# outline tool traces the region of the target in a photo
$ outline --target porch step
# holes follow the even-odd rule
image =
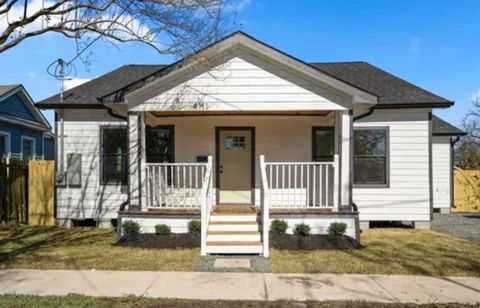
[[[231,242],[235,241],[240,242],[261,242],[261,236],[260,232],[256,231],[209,231],[207,234],[207,242]]]
[[[258,222],[254,221],[210,221],[208,231],[259,231],[259,226]]]
[[[258,254],[262,253],[263,246],[261,242],[239,242],[233,241],[235,242],[207,242],[206,253],[230,254]]]
[[[221,207],[217,206],[217,212],[211,213],[207,235],[206,252],[214,254],[258,254],[262,253],[263,247],[257,213],[251,207],[239,206],[236,210],[230,206]]]
[[[233,222],[256,222],[258,218],[256,214],[242,214],[238,215],[226,214],[228,215],[218,213],[218,214],[215,213],[210,216],[210,223],[215,222],[220,222],[224,221]]]

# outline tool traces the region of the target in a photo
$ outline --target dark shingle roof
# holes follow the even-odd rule
[[[98,98],[113,92],[149,75],[163,68],[165,65],[126,65],[99,77],[78,86],[69,90],[65,91],[63,104],[79,106],[100,105]],[[43,108],[53,107],[60,104],[60,97],[58,93],[37,103],[37,106]]]
[[[331,76],[377,96],[379,100],[376,108],[406,106],[448,107],[454,103],[418,87],[410,83],[384,71],[366,62],[333,62],[331,63],[311,63],[312,66]],[[138,88],[137,84],[141,86],[147,80],[157,77],[166,66],[162,65],[127,65],[65,92],[64,99],[64,104],[79,106],[80,105],[100,105],[98,99],[122,89],[119,93]],[[52,107],[59,103],[59,94],[38,102],[37,106],[45,108]]]
[[[0,85],[0,95],[2,95],[19,86],[19,84],[14,84],[10,85]]]
[[[377,67],[365,62],[335,62],[333,63],[312,63],[311,65],[341,80],[354,85],[368,92],[375,94],[378,98],[378,107],[390,105],[427,104],[436,104],[440,105],[444,104],[447,108],[452,102],[416,86],[385,71]]]
[[[466,133],[449,123],[441,119],[434,115],[433,114],[432,121],[432,134],[435,135],[439,136],[443,135],[445,136],[454,135],[452,136],[459,135],[466,135]]]

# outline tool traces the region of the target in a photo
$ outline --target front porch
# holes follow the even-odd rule
[[[159,112],[138,112],[129,114],[130,140],[139,140],[138,144],[130,143],[130,161],[129,165],[130,201],[127,210],[119,215],[124,219],[136,219],[142,227],[142,232],[152,232],[155,223],[166,223],[172,226],[173,232],[186,232],[186,225],[189,220],[200,219],[202,224],[202,255],[209,253],[258,253],[268,257],[268,234],[271,220],[278,218],[289,221],[291,226],[303,222],[312,226],[313,233],[328,233],[328,225],[334,221],[345,221],[348,226],[348,235],[358,239],[358,215],[352,211],[350,197],[350,156],[341,154],[350,152],[351,118],[349,111],[334,110],[312,115],[259,115],[173,116]],[[255,210],[249,213],[239,210],[243,205]]]
[[[278,218],[289,220],[290,226],[303,222],[311,225],[313,233],[327,233],[330,222],[343,221],[348,225],[347,234],[358,239],[358,214],[352,210],[352,168],[353,117],[364,114],[379,101],[376,96],[326,73],[245,35],[238,33],[138,82],[103,97],[102,101],[118,113],[128,117],[129,137],[129,206],[123,216],[133,213],[150,213],[148,217],[165,218],[172,211],[183,211],[191,216],[191,211],[199,211],[202,225],[201,253],[260,253],[267,257],[269,252],[268,233],[271,219]],[[241,213],[215,213],[216,205],[241,203],[253,206],[258,210],[252,216]],[[189,218],[179,222],[185,231]]]

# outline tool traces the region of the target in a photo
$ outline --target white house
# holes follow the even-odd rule
[[[270,219],[279,218],[287,220],[290,226],[302,221],[310,224],[316,233],[326,233],[331,222],[340,220],[348,224],[347,234],[359,240],[360,223],[366,228],[371,221],[412,221],[416,227],[428,228],[432,217],[434,197],[432,142],[432,109],[452,107],[452,102],[426,91],[365,62],[329,63],[305,63],[239,31],[173,65],[131,65],[125,66],[66,92],[62,102],[57,95],[39,102],[38,107],[55,109],[57,136],[57,168],[56,215],[60,225],[68,225],[75,219],[93,219],[101,224],[128,219],[140,222],[143,232],[152,232],[156,223],[168,223],[174,232],[186,232],[188,220],[202,220],[202,253],[261,253],[268,256],[268,228]]]

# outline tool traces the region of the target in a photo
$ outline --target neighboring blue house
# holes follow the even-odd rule
[[[30,159],[39,159],[54,160],[54,136],[51,132],[51,126],[43,115],[34,105],[33,100],[22,85],[0,85],[0,158],[9,156],[13,158],[29,160]]]

